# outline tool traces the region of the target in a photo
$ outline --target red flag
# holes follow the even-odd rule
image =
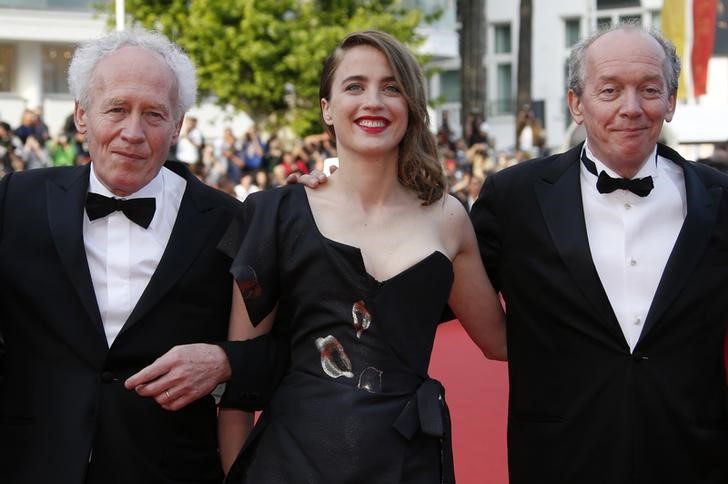
[[[706,93],[708,67],[708,63],[713,51],[715,35],[716,19],[717,0],[693,0],[693,42],[691,59],[691,63],[693,82],[693,93],[695,97],[702,95]]]

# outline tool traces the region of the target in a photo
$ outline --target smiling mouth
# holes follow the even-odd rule
[[[385,120],[363,119],[362,119],[358,121],[359,125],[366,128],[382,128],[386,127],[387,123]]]
[[[137,154],[118,151],[116,151],[112,152],[119,156],[126,158],[138,160],[144,159],[146,157]]]

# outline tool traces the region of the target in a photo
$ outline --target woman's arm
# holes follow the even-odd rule
[[[220,451],[220,457],[224,473],[227,474],[239,453],[253,426],[254,420],[254,414],[237,409],[220,407],[218,415],[218,443]]]
[[[445,208],[447,219],[448,233],[455,237],[454,241],[456,249],[453,260],[454,280],[449,300],[449,305],[472,340],[476,343],[487,358],[506,361],[507,357],[505,315],[497,295],[492,286],[482,263],[473,227],[462,205],[454,199],[448,197]]]
[[[220,407],[218,417],[218,437],[221,459],[224,472],[228,472],[253,427],[253,413],[233,408],[224,408]],[[271,329],[275,314],[275,310],[254,327],[251,322],[240,291],[234,282],[228,339],[233,341],[251,339],[268,333]]]

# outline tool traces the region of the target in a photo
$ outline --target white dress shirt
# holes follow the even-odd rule
[[[634,178],[652,176],[654,187],[648,196],[641,197],[626,190],[618,190],[605,194],[599,193],[596,187],[597,176],[588,171],[582,162],[580,179],[585,221],[591,255],[598,274],[621,328],[629,348],[633,352],[638,341],[659,283],[687,213],[685,183],[683,170],[675,163],[658,155],[655,148]],[[598,173],[604,172],[615,178],[620,176],[596,158],[586,142],[585,148],[588,158],[594,162]]]
[[[186,186],[185,179],[163,167],[155,178],[137,192],[125,198],[131,199],[135,198],[152,197],[156,200],[156,210],[150,226],[146,229],[130,221],[120,210],[91,222],[86,214],[83,223],[83,235],[86,254],[97,301],[109,346],[113,343],[141,296],[156,269],[169,240]],[[115,196],[97,179],[92,162],[90,172],[89,191],[110,197]]]

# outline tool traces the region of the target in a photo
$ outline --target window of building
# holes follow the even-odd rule
[[[598,17],[597,20],[597,27],[599,30],[603,29],[607,29],[611,27],[612,25],[612,18],[610,17]]]
[[[620,8],[610,7],[614,10],[606,11],[598,11],[597,24],[598,29],[607,29],[616,24],[630,23],[645,26],[649,28],[658,28],[660,24],[660,14],[659,10],[651,10],[644,8],[634,8],[630,5],[618,5],[628,8]]]
[[[69,93],[67,81],[67,73],[69,64],[74,52],[75,47],[70,45],[48,45],[42,47],[43,79],[43,83],[44,93]]]
[[[597,0],[597,9],[608,9],[612,8],[633,7],[640,7],[640,0]]]
[[[719,0],[717,11],[715,40],[713,54],[720,56],[728,56],[728,0]]]
[[[635,14],[631,15],[621,15],[619,18],[619,22],[622,23],[632,23],[641,25],[642,23],[642,19],[641,15]]]
[[[580,22],[581,24],[579,17],[574,19],[567,19],[564,21],[565,31],[565,47],[570,48],[577,43],[580,37]]]
[[[497,98],[495,101],[494,110],[494,114],[508,114],[513,113],[513,105],[514,101],[512,95],[512,63],[503,63],[497,65],[497,87]]]
[[[95,0],[0,0],[0,7],[9,8],[41,9],[60,10],[92,10],[95,2]]]
[[[460,102],[461,95],[460,74],[460,70],[448,70],[440,73],[440,94],[445,102]]]
[[[661,13],[659,10],[655,10],[650,12],[651,22],[650,26],[655,29],[659,31],[661,30]]]
[[[456,0],[403,0],[402,5],[408,9],[418,9],[425,15],[429,17],[436,15],[436,18],[431,18],[432,22],[428,22],[428,25],[432,27],[455,28],[457,23],[456,12]]]
[[[0,92],[9,92],[13,91],[14,85],[14,79],[16,66],[15,63],[15,49],[13,45],[5,44],[0,44]]]
[[[508,54],[512,52],[511,37],[511,28],[510,24],[505,24],[501,25],[495,25],[495,54]]]

